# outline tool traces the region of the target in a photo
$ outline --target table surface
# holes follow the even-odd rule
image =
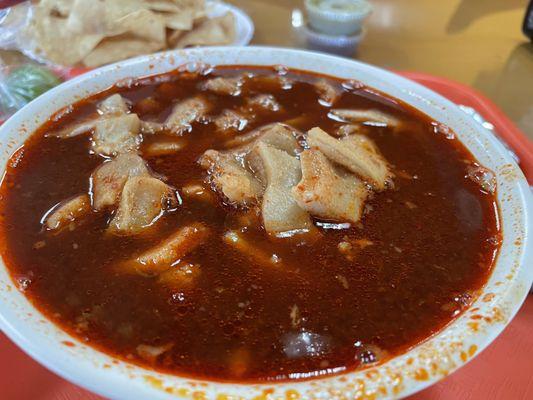
[[[476,88],[496,103],[526,135],[533,139],[533,46],[521,32],[521,25],[528,0],[401,0],[373,0],[374,11],[366,25],[366,35],[354,58],[389,69],[423,72],[452,79]],[[533,297],[530,296],[515,319],[502,335],[487,350],[461,370],[434,386],[413,397],[417,400],[480,399],[533,399]],[[4,399],[62,399],[66,400],[99,399],[81,389],[67,383],[30,360],[0,334],[0,347],[3,353],[0,362],[0,385]],[[306,46],[291,27],[291,17],[294,10],[302,7],[300,1],[282,0],[228,0],[246,11],[254,20],[256,31],[253,44],[293,47]],[[27,384],[29,378],[33,384]]]

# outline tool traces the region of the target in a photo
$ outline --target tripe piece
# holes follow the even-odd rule
[[[252,97],[246,99],[246,103],[250,106],[257,109],[267,110],[272,112],[276,112],[281,110],[281,106],[274,96],[270,94],[259,94]]]
[[[261,161],[267,185],[265,191],[261,208],[265,230],[270,234],[280,237],[292,236],[297,233],[305,233],[317,230],[307,212],[300,207],[292,195],[291,189],[301,180],[300,164],[297,158],[266,143],[259,142],[249,155]]]
[[[342,95],[342,91],[334,86],[329,82],[325,79],[320,79],[314,83],[314,86],[319,95],[319,99],[327,105],[330,106],[334,104],[340,97]]]
[[[207,150],[201,157],[199,162],[202,167],[207,170],[213,185],[217,191],[226,197],[229,202],[241,205],[249,204],[258,200],[264,191],[260,181],[248,170],[241,164],[233,154],[220,152],[215,150]]]
[[[160,273],[167,270],[174,264],[203,244],[210,234],[210,230],[204,225],[200,223],[195,223],[179,229],[154,247],[147,250],[132,260],[126,262],[125,266],[133,267],[133,270],[146,275],[152,275]]]
[[[223,241],[241,253],[252,261],[264,266],[282,266],[283,262],[281,258],[275,254],[270,254],[263,250],[244,238],[238,231],[228,231],[223,236]]]
[[[377,189],[381,190],[385,189],[387,183],[391,180],[392,174],[388,167],[387,163],[371,140],[361,135],[352,135],[341,139],[337,139],[331,136],[321,129],[316,127],[308,131],[307,140],[308,145],[321,151],[327,158],[336,163],[341,165],[365,179]]]
[[[117,204],[120,198],[124,185],[129,178],[136,176],[149,176],[149,171],[143,159],[134,153],[119,154],[115,159],[105,162],[95,170],[91,176],[92,197],[94,209],[99,210]]]
[[[224,110],[221,114],[214,119],[214,123],[218,130],[223,132],[228,131],[241,131],[247,126],[248,122],[248,118],[236,111],[230,110]]]
[[[296,139],[296,138],[300,133],[295,129],[287,125],[279,123],[275,123],[263,126],[248,133],[234,138],[225,143],[225,147],[230,148],[236,148],[239,150],[247,151],[254,145],[260,141],[270,145],[278,149],[283,150],[292,155],[296,155],[300,151],[300,147]]]
[[[115,94],[108,97],[97,105],[98,112],[102,115],[125,114],[129,113],[129,108],[127,103],[125,99],[119,94]]]
[[[236,96],[240,94],[241,88],[244,80],[240,77],[217,77],[205,81],[202,85],[202,89],[221,95],[227,95]]]
[[[123,188],[118,210],[111,222],[107,231],[117,235],[136,235],[141,233],[153,225],[162,214],[166,210],[174,208],[179,204],[174,189],[158,179],[148,176],[135,176],[127,180]]]
[[[170,137],[166,137],[162,136],[157,140],[152,141],[147,144],[143,144],[142,150],[142,154],[149,157],[160,156],[164,155],[175,154],[181,151],[186,145],[186,140],[183,138]]]
[[[307,211],[312,215],[329,220],[345,222],[346,221],[355,223],[359,221],[361,217],[364,203],[368,195],[365,184],[352,174],[336,170],[329,160],[317,149],[306,150],[300,154],[300,159],[302,171],[302,180],[292,190],[294,197],[301,208]]]
[[[395,128],[400,125],[400,120],[397,118],[391,115],[378,110],[370,109],[366,110],[354,109],[332,109],[329,114],[335,118],[333,119],[339,119],[344,122],[359,123],[380,126]]]
[[[164,123],[164,126],[173,133],[181,133],[190,128],[191,124],[207,114],[210,107],[208,102],[201,97],[193,97],[179,102],[175,105],[171,113]]]
[[[199,264],[191,264],[187,263],[185,264],[180,264],[173,266],[166,270],[161,273],[158,278],[158,282],[162,285],[171,289],[176,290],[186,288],[191,286],[193,282],[197,279],[200,274],[201,269]]]
[[[123,115],[118,115],[101,118],[96,122],[92,139],[92,148],[95,153],[103,155],[112,156],[119,154],[137,150],[142,140],[140,133],[140,120],[136,114],[125,114]]]
[[[54,231],[58,233],[67,228],[73,228],[77,222],[91,212],[90,200],[88,194],[82,194],[59,203],[56,207],[49,211],[43,219],[44,228],[48,231]]]
[[[98,118],[94,118],[94,119],[83,121],[72,126],[68,126],[56,132],[48,133],[45,135],[48,137],[56,137],[61,139],[65,139],[75,137],[84,134],[88,133],[94,130]]]

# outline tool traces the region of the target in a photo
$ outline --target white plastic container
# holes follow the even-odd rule
[[[312,30],[306,24],[299,29],[306,42],[309,49],[345,56],[350,56],[357,52],[359,44],[363,38],[365,33],[363,30],[354,35],[348,36],[337,36],[329,35]]]
[[[364,20],[369,16],[372,11],[372,7],[370,3],[364,0],[305,0],[305,5],[310,27],[316,31],[330,35],[354,36],[361,32]]]

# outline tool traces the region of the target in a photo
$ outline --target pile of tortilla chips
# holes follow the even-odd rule
[[[34,4],[30,22],[25,29],[26,40],[31,42],[35,54],[54,63],[67,66],[79,66],[94,67],[139,55],[151,53],[161,50],[203,45],[225,45],[233,43],[235,36],[235,16],[229,12],[222,16],[211,18],[207,17],[205,0],[40,0]]]

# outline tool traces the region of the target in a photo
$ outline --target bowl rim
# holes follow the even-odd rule
[[[67,334],[40,313],[15,286],[4,264],[0,261],[0,327],[8,337],[32,357],[62,377],[94,392],[112,398],[190,398],[201,392],[210,399],[222,394],[251,398],[268,393],[299,393],[302,398],[341,398],[373,395],[377,398],[393,398],[410,395],[434,383],[463,365],[495,339],[514,316],[525,298],[533,280],[533,269],[526,266],[526,261],[533,259],[533,246],[529,237],[533,222],[533,200],[530,189],[520,169],[499,141],[445,98],[420,85],[385,70],[353,60],[301,50],[266,47],[210,47],[194,49],[169,51],[123,61],[88,72],[53,89],[26,105],[0,127],[0,171],[2,175],[8,159],[43,121],[63,106],[101,91],[111,83],[134,77],[157,74],[174,69],[183,64],[192,66],[202,63],[217,65],[281,65],[351,79],[356,78],[394,98],[398,98],[451,127],[462,142],[483,165],[492,166],[499,186],[498,199],[504,240],[491,277],[472,306],[439,332],[400,355],[383,364],[360,371],[356,371],[305,381],[253,384],[238,384],[169,376],[121,361],[84,344]],[[65,346],[67,341],[76,346]]]

